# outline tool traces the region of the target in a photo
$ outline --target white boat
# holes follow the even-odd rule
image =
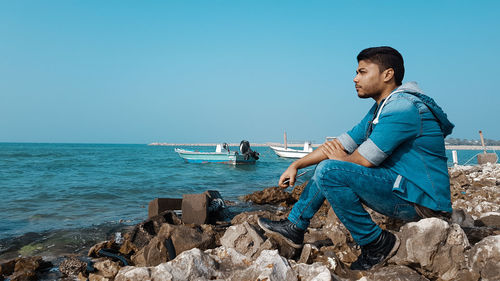
[[[270,147],[279,157],[288,158],[302,158],[308,154],[313,151],[313,149],[311,145],[311,142],[306,141],[304,144],[303,150],[294,149],[286,147],[284,147],[270,146]]]

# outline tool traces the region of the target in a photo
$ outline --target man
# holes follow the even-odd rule
[[[260,217],[258,223],[266,232],[278,235],[293,247],[300,248],[310,220],[320,207],[326,198],[340,221],[346,226],[353,238],[361,247],[361,254],[350,268],[356,270],[367,270],[377,264],[383,263],[397,251],[400,243],[396,235],[382,229],[374,223],[367,211],[363,208],[363,204],[378,212],[390,217],[411,221],[430,216],[451,214],[450,190],[444,142],[444,138],[451,133],[454,126],[434,100],[422,94],[416,83],[412,82],[402,85],[404,70],[403,58],[399,52],[390,47],[375,47],[362,50],[357,57],[358,66],[354,80],[356,90],[360,98],[372,98],[375,103],[360,123],[350,130],[332,141],[326,142],[307,156],[292,163],[280,178],[279,185],[283,188],[293,186],[298,170],[318,163],[314,174],[287,218],[281,221],[271,221]],[[289,183],[283,183],[288,179]]]

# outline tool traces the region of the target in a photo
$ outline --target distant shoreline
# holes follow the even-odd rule
[[[216,146],[218,143],[161,143],[155,142],[147,145],[151,146]],[[447,145],[444,147],[448,150],[483,150],[483,146],[471,145]],[[267,142],[269,143],[251,143],[251,146],[258,147],[278,146],[282,147],[284,145],[281,143]],[[500,146],[486,146],[486,150],[489,151],[496,150],[500,150]],[[303,147],[303,144],[288,144],[289,147]],[[230,146],[239,146],[239,143],[229,143]],[[319,147],[320,144],[312,144],[313,147]]]

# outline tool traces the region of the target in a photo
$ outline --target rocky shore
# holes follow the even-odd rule
[[[258,211],[240,213],[229,220],[204,225],[184,224],[174,212],[167,211],[138,224],[125,234],[97,244],[90,249],[87,256],[66,256],[60,264],[54,265],[40,257],[22,257],[0,262],[0,280],[35,280],[39,279],[86,280],[302,280],[500,280],[500,164],[478,166],[460,166],[449,169],[454,212],[451,220],[447,221],[437,218],[430,218],[408,223],[390,219],[369,209],[374,220],[383,228],[394,232],[400,237],[401,244],[396,254],[385,264],[368,271],[351,271],[348,266],[359,256],[359,249],[326,202],[313,219],[306,233],[303,248],[296,250],[275,237],[267,237],[257,224],[257,216],[273,219],[284,219],[299,197],[304,185],[296,186],[291,193],[274,186],[248,195],[242,199],[266,207]],[[59,270],[47,270],[56,266]]]

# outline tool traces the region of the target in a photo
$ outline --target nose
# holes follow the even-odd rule
[[[358,83],[359,81],[358,74],[356,74],[356,75],[353,79],[354,83]]]

